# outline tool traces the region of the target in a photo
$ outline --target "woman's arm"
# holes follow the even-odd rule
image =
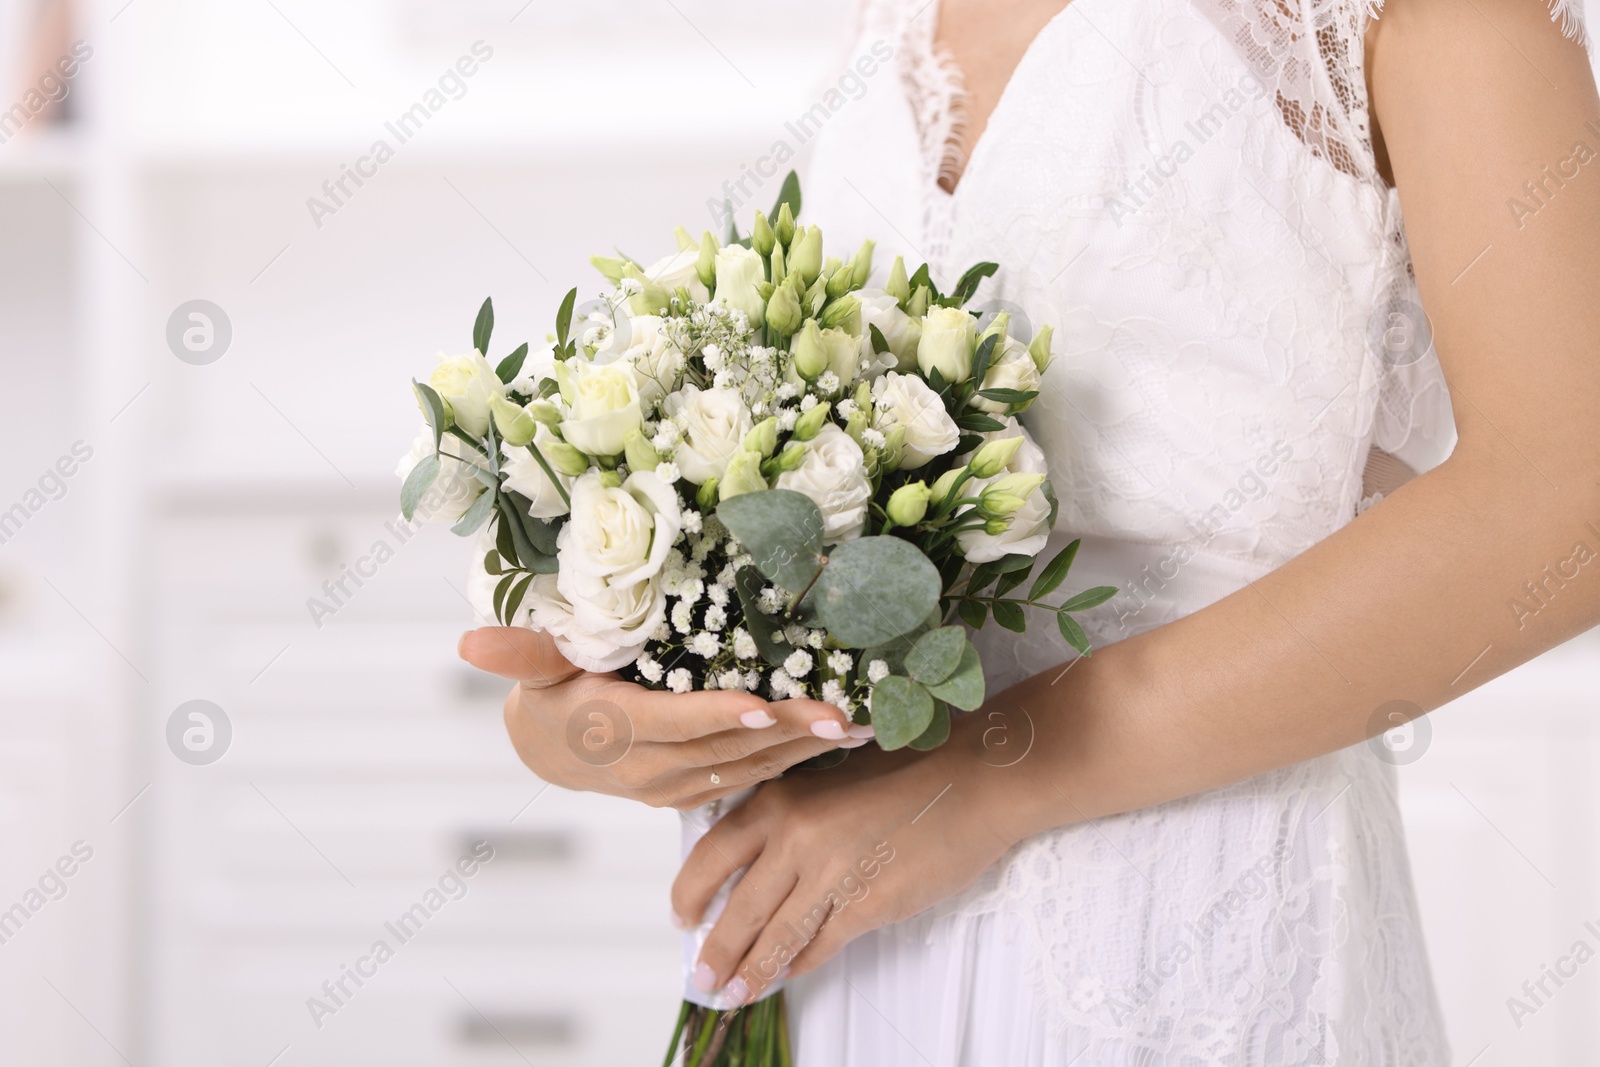
[[[1065,673],[1049,671],[995,698],[985,711],[1028,714],[1038,733],[1031,755],[1014,766],[996,767],[982,752],[983,715],[963,717],[946,747],[876,782],[849,784],[851,796],[832,806],[807,797],[813,785],[776,783],[717,827],[690,858],[673,891],[677,913],[694,916],[733,866],[756,861],[749,877],[787,888],[738,891],[704,955],[719,982],[734,972],[755,988],[771,976],[754,965],[789,951],[796,972],[813,968],[858,934],[929,905],[973,878],[1003,845],[1048,828],[1152,805],[1221,786],[1360,742],[1379,706],[1401,699],[1431,710],[1600,622],[1600,108],[1586,56],[1552,26],[1543,0],[1392,0],[1368,39],[1373,102],[1403,206],[1415,269],[1451,390],[1460,440],[1454,456],[1280,569],[1205,610],[1103,650]],[[837,909],[806,945],[784,945],[783,926],[808,913],[877,836],[892,842],[894,855],[863,902]],[[1511,606],[1575,556],[1589,559],[1576,576],[1551,584],[1536,615]],[[1548,188],[1536,213],[1519,221],[1508,205],[1530,181]],[[1544,176],[1575,156],[1587,161],[1559,187]],[[792,881],[784,869],[784,855],[805,857]]]

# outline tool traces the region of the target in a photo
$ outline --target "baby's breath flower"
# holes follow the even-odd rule
[[[891,674],[888,664],[883,659],[875,659],[868,664],[867,675],[870,682],[876,684]]]
[[[732,633],[732,646],[735,656],[743,660],[754,659],[759,653],[753,637],[744,627],[738,627]]]
[[[635,665],[641,676],[653,683],[659,682],[662,678],[664,673],[663,665],[647,654],[642,654],[636,661]]]
[[[827,663],[830,670],[839,675],[847,675],[853,666],[853,657],[848,653],[842,650],[835,650],[828,655]]]
[[[797,649],[784,660],[783,668],[793,677],[802,677],[811,671],[813,664],[812,656],[808,652]]]
[[[745,689],[752,692],[756,692],[759,688],[761,680],[761,671],[754,669],[750,669],[745,674]]]
[[[705,624],[708,629],[714,631],[720,631],[725,627],[727,620],[726,609],[720,605],[712,604],[707,610],[705,616]]]
[[[699,631],[691,638],[688,644],[689,649],[696,654],[709,659],[721,652],[721,641],[716,634],[705,631]]]
[[[840,416],[847,419],[858,409],[854,399],[846,398],[837,402],[835,409]],[[819,388],[821,384],[821,380],[819,379]]]
[[[678,466],[670,461],[663,461],[657,465],[654,472],[657,478],[669,486],[677,482],[681,476]]]
[[[819,629],[808,630],[806,641],[812,649],[821,649],[825,641],[825,632]]]
[[[758,606],[760,610],[768,614],[774,614],[780,609],[783,603],[783,597],[780,591],[774,587],[769,586],[761,590],[758,599]]]
[[[692,604],[687,600],[680,599],[671,610],[671,620],[673,628],[682,634],[688,634],[692,628]]]
[[[830,394],[836,392],[840,386],[839,377],[831,370],[823,372],[816,380],[817,388],[824,393]]]
[[[829,680],[823,683],[821,698],[824,702],[832,704],[848,714],[853,710],[853,706],[842,684],[836,680]]]
[[[884,434],[877,429],[868,427],[862,430],[862,441],[867,444],[875,448],[882,449],[886,443],[886,438]]]
[[[707,597],[714,606],[725,607],[729,601],[730,597],[729,584],[719,577],[718,581],[707,589]]]
[[[744,688],[744,675],[736,669],[729,669],[718,674],[716,679],[719,688],[727,690],[739,690]]]
[[[679,694],[689,692],[693,684],[693,680],[689,671],[684,668],[677,668],[666,675],[666,683],[669,690]]]
[[[814,394],[808,393],[800,400],[800,408],[802,412],[808,412],[817,405],[818,401]]]
[[[703,529],[703,517],[701,511],[687,510],[682,513],[682,529],[689,534],[700,534]],[[661,469],[657,469],[658,476]]]

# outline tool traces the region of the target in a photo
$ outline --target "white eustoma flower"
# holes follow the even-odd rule
[[[874,406],[873,428],[886,434],[897,425],[905,429],[900,469],[916,468],[953,449],[958,442],[960,433],[939,395],[919,376],[891,371],[875,380],[872,387]]]
[[[828,423],[807,445],[807,452],[797,469],[780,473],[775,487],[800,492],[812,499],[821,511],[824,521],[823,537],[828,544],[835,544],[861,536],[872,491],[865,469],[865,457],[859,445],[834,423]]]
[[[415,522],[455,524],[486,488],[462,457],[477,455],[458,439],[446,434],[441,441],[441,468],[432,485],[422,496],[413,515]],[[434,452],[433,431],[424,425],[411,449],[397,464],[396,474],[403,481],[420,461]]]
[[[568,505],[562,496],[562,489],[570,493],[573,478],[556,472],[560,488],[550,478],[528,447],[502,444],[502,470],[505,488],[520,494],[530,500],[530,516],[540,519],[551,519],[568,513]],[[538,424],[532,444],[537,447],[543,447],[556,442],[555,435],[546,425]]]
[[[578,359],[566,362],[569,390],[562,392],[568,399],[568,412],[561,425],[561,431],[567,442],[587,454],[594,456],[613,456],[621,453],[628,433],[641,427],[643,422],[640,396],[634,374],[629,367],[617,364],[597,365]]]
[[[737,245],[727,245],[718,250],[715,261],[716,302],[734,310],[742,311],[747,317],[752,328],[758,328],[763,324],[765,303],[759,290],[766,277],[763,257],[754,251]]]
[[[652,410],[666,394],[676,388],[676,381],[685,364],[685,358],[671,342],[660,317],[653,315],[638,315],[630,320],[629,346],[615,358],[633,370],[642,405],[645,410]]]
[[[1050,505],[1041,487],[1030,494],[1022,508],[1012,514],[1007,529],[1000,534],[990,535],[980,528],[966,530],[957,534],[957,542],[967,560],[973,563],[991,562],[1011,553],[1035,556],[1044,550],[1050,534]],[[986,441],[1021,436],[1024,442],[1004,472],[994,478],[969,481],[962,491],[965,496],[980,496],[983,488],[1007,474],[1048,474],[1044,454],[1015,418],[1009,418],[1006,429],[985,434]],[[961,514],[969,514],[971,509],[965,509]]]
[[[536,347],[531,347],[516,378],[506,386],[507,390],[529,396],[537,396],[541,381],[555,378],[555,369],[554,342],[548,342]]]
[[[733,454],[740,448],[744,437],[753,427],[751,415],[739,392],[731,389],[701,389],[688,384],[681,390],[666,398],[663,409],[681,429],[683,435],[672,456],[684,479],[698,486],[713,477],[721,478]]]
[[[937,368],[947,383],[963,382],[970,375],[975,346],[975,320],[963,309],[938,306],[929,309],[923,321],[917,354],[917,362],[924,375],[929,375]]]
[[[506,388],[499,380],[483,355],[474,351],[465,355],[442,357],[427,382],[449,405],[457,425],[474,437],[484,437],[490,421],[490,396],[505,396]]]
[[[643,271],[653,284],[665,290],[669,295],[679,288],[685,288],[694,302],[705,303],[709,298],[709,292],[698,276],[697,267],[699,251],[697,247],[672,254],[657,261]]]
[[[860,301],[861,327],[860,354],[868,369],[865,376],[871,377],[888,370],[910,371],[917,366],[917,354],[921,333],[921,320],[907,315],[894,297],[880,289],[862,289],[853,294]],[[874,352],[870,326],[876,326],[889,346],[889,353],[881,354]]]
[[[1021,391],[1038,391],[1040,384],[1040,374],[1025,344],[1008,338],[985,374],[981,389],[1005,388]],[[971,401],[973,407],[994,414],[998,414],[1008,409],[1007,404],[980,396],[974,396]]]

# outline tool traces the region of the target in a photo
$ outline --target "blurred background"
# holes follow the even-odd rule
[[[0,392],[9,432],[0,459],[0,1050],[4,1063],[46,1065],[607,1065],[657,1062],[677,1007],[679,950],[665,895],[679,852],[676,815],[543,786],[514,757],[499,721],[504,683],[474,674],[453,653],[471,614],[461,592],[468,548],[444,529],[401,526],[393,468],[419,423],[404,383],[443,350],[465,350],[478,302],[494,295],[500,347],[543,336],[567,287],[596,281],[585,261],[603,235],[645,262],[671,249],[670,226],[709,227],[708,207],[813,104],[845,60],[848,0],[592,0],[439,0],[0,0]],[[1576,941],[1600,949],[1599,635],[1592,634],[1465,698],[1393,744],[1426,929],[1459,1065],[1600,1063],[1600,964],[1570,964]]]

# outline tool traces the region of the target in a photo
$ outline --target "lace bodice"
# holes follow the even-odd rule
[[[884,41],[894,53],[860,99],[839,110],[817,140],[805,210],[837,242],[879,237],[881,252],[927,262],[944,289],[973,261],[994,259],[1003,269],[978,298],[1013,311],[1013,323],[1055,323],[1057,360],[1025,422],[1046,453],[1061,506],[1056,543],[1084,538],[1072,584],[1122,587],[1086,628],[1101,645],[1198,610],[1291,559],[1353,519],[1371,496],[1362,483],[1375,450],[1422,472],[1438,464],[1455,444],[1449,396],[1420,311],[1397,197],[1375,165],[1362,37],[1381,4],[1354,0],[1074,0],[1032,42],[968,157],[952,157],[962,125],[960,79],[933,49],[938,0],[869,0],[860,11],[859,50]],[[899,930],[910,938],[1007,909],[1031,923],[1030,965],[1054,1019],[1117,1063],[1447,1063],[1415,912],[1390,770],[1362,746],[1207,795],[1026,841],[971,892]],[[1027,636],[979,635],[993,691],[1070,657],[1052,627],[1031,627]],[[1150,977],[1166,949],[1196,942],[1175,976]],[[1571,34],[1581,33],[1576,3],[1558,0],[1551,12]]]

